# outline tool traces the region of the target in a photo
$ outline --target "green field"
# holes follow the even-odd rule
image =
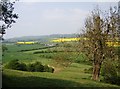
[[[3,63],[7,62],[13,59],[16,59],[26,61],[26,60],[29,61],[36,59],[37,59],[39,58],[34,56],[34,55],[23,53],[25,52],[21,52],[21,51],[28,50],[33,50],[37,49],[44,48],[44,46],[40,44],[30,45],[17,45],[13,44],[11,45],[6,45],[8,50],[5,52],[4,51],[4,55],[2,59]]]
[[[54,73],[42,72],[33,72],[21,71],[3,68],[3,87],[116,87],[120,88],[120,86],[106,83],[100,82],[98,82],[91,80],[91,74],[89,73],[85,73],[84,69],[88,69],[92,67],[90,64],[85,63],[85,59],[83,56],[83,54],[79,54],[74,52],[67,52],[63,50],[62,51],[62,47],[44,48],[44,45],[37,44],[35,45],[7,45],[5,46],[9,49],[4,52],[3,61],[3,65],[6,65],[10,60],[17,59],[27,64],[27,63],[31,63],[36,61],[40,61],[43,64],[49,65],[54,67],[55,70]],[[59,61],[58,63],[53,59],[56,58],[61,58],[58,56],[60,56],[67,59],[68,58],[71,60],[73,60],[67,67],[62,65],[60,65]],[[38,52],[37,51],[42,53],[34,54],[34,52]],[[22,50],[31,50],[29,51],[20,51]],[[41,48],[42,49],[40,49],[37,48]],[[62,62],[64,63],[63,60]],[[102,76],[101,79],[102,81]],[[52,50],[56,50],[54,51]],[[57,53],[56,51],[57,50]],[[76,60],[78,61],[75,61]]]

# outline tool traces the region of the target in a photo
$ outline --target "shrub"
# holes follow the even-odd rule
[[[26,71],[27,69],[27,67],[25,63],[20,63],[19,70]]]
[[[28,64],[27,67],[27,71],[30,71],[31,72],[35,71],[34,65],[32,64]]]
[[[42,63],[37,61],[36,62],[32,64],[35,66],[36,65],[40,65],[38,64],[42,65]]]
[[[43,72],[44,70],[44,66],[40,63],[42,62],[36,62],[32,65],[34,65],[34,68],[36,72]]]
[[[16,68],[18,65],[18,60],[16,58],[15,60],[12,60],[4,66],[7,68],[10,69],[18,69]],[[15,64],[16,64],[16,65],[15,66]]]
[[[44,65],[44,72],[49,72],[53,73],[54,72],[54,68],[50,67],[46,65]]]
[[[44,72],[49,72],[49,67],[46,65],[44,65]]]
[[[105,78],[102,80],[108,83],[116,84],[117,82],[118,80],[119,82],[119,76],[117,75],[117,71],[116,66],[114,62],[114,61],[107,60],[109,61],[105,62],[104,63],[101,70],[101,75]]]
[[[54,68],[50,67],[46,66],[48,65],[43,66],[41,62],[39,62],[31,63],[27,65],[23,63],[21,63],[17,60],[13,60],[11,61],[7,64],[4,66],[9,69],[20,70],[24,71],[37,72],[49,72],[53,73],[54,72]]]
[[[20,63],[16,58],[15,60],[11,60],[8,64],[7,63],[5,67],[9,69],[20,70],[24,71],[28,69],[26,69],[26,64],[22,63]]]
[[[49,66],[49,71],[47,71],[53,73],[54,72],[54,68],[50,67]]]
[[[46,65],[43,66],[41,62],[36,62],[32,64],[28,64],[27,70],[33,72],[49,72],[53,73],[54,71],[55,70],[51,67],[49,67]]]

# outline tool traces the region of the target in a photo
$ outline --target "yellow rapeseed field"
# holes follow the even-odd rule
[[[18,42],[15,44],[35,44],[35,42]]]
[[[87,38],[60,38],[52,40],[52,42],[67,42],[74,41],[78,41],[82,39],[87,40]]]
[[[82,39],[87,40],[89,38],[60,38],[52,40],[52,42],[67,42],[74,41],[78,41]],[[114,42],[108,41],[110,42],[106,42],[106,43],[109,47],[112,46],[116,47],[120,47],[120,42]]]
[[[59,38],[51,41],[54,42],[64,42],[75,41],[79,41],[81,39],[79,38]]]
[[[116,47],[120,47],[120,42],[106,42],[106,43],[109,47],[112,46]]]

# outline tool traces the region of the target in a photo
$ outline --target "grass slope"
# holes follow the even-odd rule
[[[19,46],[15,45],[7,45],[8,49],[4,54],[3,59],[3,64],[5,64],[9,61],[13,59],[18,59],[21,61],[26,63],[26,64],[31,62],[40,61],[43,63],[41,64],[48,64],[55,67],[55,73],[39,72],[28,72],[15,70],[5,69],[3,67],[3,87],[113,87],[120,88],[120,86],[110,84],[99,82],[98,82],[91,80],[91,74],[84,73],[84,69],[87,69],[91,67],[90,65],[82,64],[81,61],[83,59],[82,56],[77,58],[80,59],[80,63],[73,63],[69,66],[68,67],[64,67],[59,65],[57,65],[55,61],[51,59],[46,57],[47,56],[51,56],[56,54],[51,53],[47,53],[35,54],[32,53],[36,50],[32,51],[20,52],[17,52],[24,49],[30,49],[42,47],[43,46],[37,45],[23,45]],[[40,49],[43,50],[53,50],[53,48],[51,49]],[[45,55],[43,56],[41,58],[41,55]],[[70,55],[70,58],[71,56],[73,57],[73,55]],[[60,49],[62,48],[58,48],[58,50]],[[75,59],[75,58],[71,58],[73,59]],[[63,54],[62,57],[64,56]],[[39,49],[38,51],[40,51]],[[66,58],[66,55],[65,56]]]
[[[87,68],[91,67],[90,66],[82,64],[73,63],[70,67],[63,68],[63,69],[58,72],[53,73],[41,72],[26,72],[14,70],[6,69],[3,70],[3,87],[113,87],[120,88],[120,86],[114,85],[98,82],[97,82],[90,80],[91,76],[91,74],[88,74],[84,73],[84,69]]]

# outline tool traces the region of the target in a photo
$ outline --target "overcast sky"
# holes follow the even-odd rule
[[[25,36],[33,36],[55,34],[66,34],[77,33],[81,31],[79,30],[83,27],[84,21],[84,20],[89,14],[96,6],[97,4],[103,10],[108,10],[108,7],[117,5],[117,2],[100,2],[102,3],[96,2],[60,2],[17,2],[15,5],[15,13],[18,13],[19,17],[19,19],[17,19],[15,24],[13,24],[12,28],[7,30],[5,35],[4,38],[9,38]]]

